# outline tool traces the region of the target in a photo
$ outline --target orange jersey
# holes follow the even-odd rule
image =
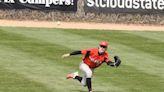
[[[105,62],[109,62],[110,60],[110,58],[109,58],[107,53],[106,52],[103,54],[99,55],[98,52],[98,48],[88,48],[90,49],[81,50],[81,54],[83,54],[84,55],[83,60],[83,62],[89,66],[91,68],[95,68],[99,66],[103,63]],[[87,52],[89,51],[89,53],[87,56]]]

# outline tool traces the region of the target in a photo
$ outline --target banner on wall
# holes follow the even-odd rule
[[[164,14],[164,0],[85,0],[85,3],[84,8],[85,12],[89,12],[102,13],[112,13],[110,12],[115,13],[143,13],[150,14],[159,13]]]
[[[0,0],[0,9],[28,9],[43,10],[54,10],[69,11],[77,11],[77,0]]]

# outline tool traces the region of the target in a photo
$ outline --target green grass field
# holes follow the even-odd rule
[[[79,50],[91,47],[98,47],[99,41],[104,40],[109,41],[109,47],[107,52],[109,53],[113,61],[113,55],[118,55],[122,60],[122,64],[119,68],[115,68],[109,67],[105,64],[96,70],[93,77],[93,88],[94,92],[164,92],[164,32],[139,32],[121,31],[83,30],[54,29],[32,28],[22,28],[0,27],[0,92],[87,92],[87,88],[83,87],[78,81],[74,80],[68,80],[65,78],[68,73],[71,73],[79,70],[78,68],[81,61],[81,55],[71,57],[63,59],[60,57],[64,54],[75,50]]]

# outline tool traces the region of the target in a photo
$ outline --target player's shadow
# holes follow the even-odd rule
[[[72,90],[72,92],[87,92],[89,91],[79,90]],[[96,92],[105,92],[103,91],[93,91]]]

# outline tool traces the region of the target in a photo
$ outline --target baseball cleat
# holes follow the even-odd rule
[[[78,72],[73,72],[75,73],[69,74],[65,77],[68,79],[75,79],[76,76],[78,76]]]

